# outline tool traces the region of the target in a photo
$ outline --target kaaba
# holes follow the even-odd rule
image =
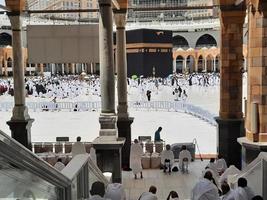
[[[143,29],[136,30],[131,30],[126,32],[126,36],[127,46],[126,44],[127,52],[127,73],[128,77],[135,75],[139,76],[142,75],[145,77],[166,77],[172,73],[173,65],[172,53],[173,43],[172,35],[172,31],[161,30]]]

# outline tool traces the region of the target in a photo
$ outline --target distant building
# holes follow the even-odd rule
[[[96,0],[28,0],[27,8],[30,10],[61,10],[80,9],[94,9],[98,8],[98,1]],[[70,19],[77,20],[81,19],[81,20],[93,18],[97,18],[98,17],[98,13],[94,12],[81,12],[80,14],[78,13],[66,13],[46,14],[47,13],[35,15],[41,17],[61,19]]]

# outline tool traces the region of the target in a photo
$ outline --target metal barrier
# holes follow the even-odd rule
[[[215,114],[210,113],[210,112],[192,104],[180,101],[170,102],[172,101],[129,101],[128,105],[130,109],[141,111],[158,111],[179,112],[183,112],[199,118],[206,121],[212,125],[216,127],[216,121],[214,120]],[[101,101],[92,102],[86,101],[82,101],[80,102],[56,102],[58,103],[50,102],[26,102],[28,109],[35,111],[99,111],[101,108]],[[11,111],[14,104],[11,102],[0,102],[0,111]]]

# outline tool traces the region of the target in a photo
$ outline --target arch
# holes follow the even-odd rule
[[[217,47],[217,43],[215,38],[209,34],[205,34],[200,37],[199,38],[196,43],[196,48],[208,47],[212,47],[213,46]]]
[[[213,70],[213,56],[212,55],[208,55],[206,58],[206,72],[212,72]]]
[[[204,69],[204,59],[202,55],[201,54],[198,58],[197,69],[198,72],[202,72]]]
[[[189,44],[185,37],[178,35],[176,36],[174,36],[173,39],[173,47],[176,48],[185,48],[185,49],[189,48]]]
[[[194,71],[195,64],[195,60],[193,56],[192,55],[188,55],[186,59],[186,64],[188,72],[191,73]]]
[[[183,64],[184,58],[180,55],[179,54],[176,58],[176,73],[182,73],[183,69]]]
[[[0,33],[0,46],[12,46],[12,36],[10,34],[3,32],[4,33]]]

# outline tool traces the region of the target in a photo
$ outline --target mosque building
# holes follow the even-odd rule
[[[224,184],[225,176],[230,186],[236,185],[235,195],[245,195],[248,200],[257,194],[267,199],[267,90],[266,72],[267,62],[267,2],[262,0],[217,0],[214,4],[210,1],[198,0],[100,0],[96,1],[74,0],[50,0],[46,2],[39,0],[5,0],[5,6],[1,6],[0,23],[0,76],[13,76],[14,101],[10,120],[6,122],[10,129],[11,137],[0,130],[0,177],[5,177],[0,186],[0,197],[19,199],[56,199],[65,200],[88,199],[98,195],[103,197],[110,183],[132,189],[127,195],[130,200],[141,198],[146,195],[155,196],[157,188],[151,184],[161,183],[159,190],[167,188],[171,193],[158,192],[160,199],[178,198],[174,190],[178,187],[183,194],[182,188],[191,189],[186,198],[197,199],[204,199],[206,191],[202,186],[206,186],[211,199],[219,199],[218,187]],[[137,147],[132,155],[131,125],[135,120],[129,114],[127,79],[131,70],[137,73],[155,76],[159,71],[165,76],[169,73],[182,72],[186,74],[192,72],[204,73],[209,72],[220,72],[220,92],[218,116],[214,117],[217,133],[217,150],[218,158],[215,164],[212,158],[208,164],[208,169],[201,175],[202,162],[194,162],[198,175],[182,173],[189,172],[187,166],[191,159],[180,158],[176,172],[181,174],[174,176],[171,167],[174,161],[174,156],[168,144],[157,158],[171,152],[171,156],[160,161],[164,169],[161,174],[159,169],[142,174],[142,158],[149,166],[152,162],[154,147],[158,152],[157,143],[163,144],[158,136],[162,128],[158,127],[156,143],[145,141],[146,155],[136,139],[134,142]],[[54,144],[40,143],[41,147],[46,147],[45,152],[38,157],[32,144],[31,133],[32,124],[36,123],[29,112],[25,92],[25,75],[37,74],[42,75],[46,72],[54,74],[78,74],[83,71],[90,73],[100,73],[99,82],[101,103],[98,120],[99,129],[98,136],[90,144],[92,149],[78,137],[74,144],[61,138]],[[51,154],[56,155],[52,158],[62,163],[62,158],[68,160],[68,165],[59,171],[43,160],[51,161]],[[65,9],[83,9],[98,8],[98,13],[63,13]],[[134,172],[124,172],[128,178],[133,176],[133,182],[123,182],[122,168],[129,170],[129,167],[139,169]],[[243,72],[247,70],[247,99],[243,101]],[[79,146],[83,150],[70,160],[70,147]],[[229,167],[218,170],[217,165],[222,156]],[[131,62],[150,67],[147,71],[144,67],[138,72]],[[153,60],[150,55],[164,56],[169,61]],[[98,18],[99,24],[87,24],[91,18]],[[149,186],[149,191],[136,195],[137,188],[144,190]],[[165,71],[155,67],[157,63],[167,66]],[[33,17],[23,17],[34,10],[36,11]],[[181,102],[180,107],[188,106],[188,112],[191,105]],[[203,177],[195,185],[191,180],[198,180],[199,176]],[[145,105],[156,105],[148,99]],[[51,103],[57,110],[56,98]],[[56,153],[58,146],[62,146],[62,152]],[[174,101],[167,105],[177,105]],[[140,182],[136,177],[140,172]],[[182,171],[178,172],[179,164]],[[41,26],[48,23],[51,26]],[[36,16],[39,11],[41,16]]]

